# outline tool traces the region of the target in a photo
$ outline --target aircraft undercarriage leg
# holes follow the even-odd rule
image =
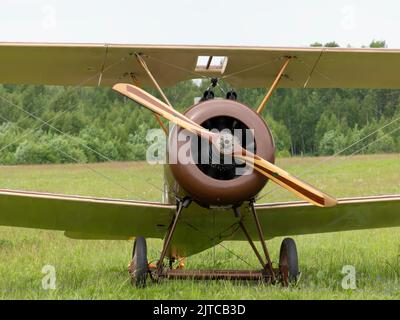
[[[254,208],[254,203],[251,203],[250,206],[251,210],[257,229],[259,235],[259,239],[261,243],[264,252],[265,258],[267,263],[264,265],[264,269],[266,269],[270,272],[272,283],[276,283],[276,277],[270,257],[267,247],[262,227],[255,209]]]
[[[263,269],[265,268],[266,264],[260,254],[254,243],[249,234],[242,221],[240,221],[239,224],[240,227],[246,237],[247,240],[252,248],[260,263]]]
[[[177,209],[173,219],[168,229],[168,231],[164,241],[163,248],[159,259],[156,266],[156,272],[158,277],[162,276],[164,265],[164,260],[168,250],[174,233],[176,228],[177,223],[181,214],[182,210],[190,205],[191,201],[191,199],[185,199],[183,200],[178,202],[177,207]],[[171,262],[170,264],[170,268],[172,266]]]
[[[273,268],[273,266],[270,258],[261,224],[253,205],[253,204],[250,205],[252,214],[263,250],[265,257],[265,261],[262,257],[254,243],[246,227],[242,221],[239,222],[239,225],[260,263],[263,269],[262,268],[263,279],[268,280],[272,283],[281,282],[284,287],[297,282],[300,272],[299,272],[297,251],[295,242],[293,239],[289,238],[284,239],[281,245],[279,260],[279,268]],[[240,216],[240,213],[235,211],[236,216]]]

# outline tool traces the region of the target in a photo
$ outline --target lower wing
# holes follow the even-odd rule
[[[72,238],[83,239],[127,239],[139,235],[150,238],[163,238],[175,211],[175,206],[158,203],[111,199],[103,199],[91,197],[71,196],[42,193],[7,190],[0,190],[0,225],[65,231],[65,235]]]
[[[280,236],[309,234],[355,230],[378,228],[393,227],[400,226],[400,195],[392,195],[388,196],[380,196],[339,199],[337,207],[325,208],[321,208],[310,205],[305,202],[280,203],[260,205],[255,206],[266,237],[270,238]],[[257,233],[250,216],[245,216],[245,222],[252,236],[257,239]],[[245,239],[239,232],[235,236],[236,239]]]
[[[163,238],[175,212],[176,206],[159,203],[62,195],[43,193],[7,190],[0,190],[0,225],[65,231],[65,236],[76,239],[95,239],[126,240],[139,235],[148,238]],[[321,208],[302,202],[294,202],[254,205],[267,239],[279,236],[296,235],[400,226],[400,195],[339,199],[337,207]],[[225,240],[245,240],[244,236],[237,226],[238,218],[229,210],[218,210],[214,212],[192,204],[184,215],[179,225],[172,245],[183,256],[188,256],[212,247]],[[258,239],[257,230],[249,212],[244,206],[241,211],[244,222],[252,239]],[[214,226],[216,234],[211,234]]]

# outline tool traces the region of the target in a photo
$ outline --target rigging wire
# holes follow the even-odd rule
[[[194,75],[203,79],[209,79],[212,77],[209,77],[194,71],[180,66],[163,60],[146,54],[145,57],[161,63],[170,67],[172,67],[178,70]]]
[[[334,87],[340,88],[340,84],[335,80],[330,77],[324,73],[318,70],[314,70],[313,73],[315,72],[316,73],[323,77],[329,81],[334,85]],[[372,110],[378,114],[380,115],[378,116],[384,116],[382,112],[381,111],[374,108],[375,107],[368,106],[369,109]],[[302,60],[300,60],[298,61],[309,67],[311,67],[310,65]],[[310,78],[308,81],[309,81],[312,79]]]
[[[248,67],[238,71],[227,74],[221,77],[220,79],[223,80],[236,75],[249,71],[260,68],[264,66],[270,65],[276,62],[282,58],[283,57],[278,57],[266,62],[265,62],[252,66]]]
[[[83,86],[95,78],[99,77],[100,75],[126,60],[129,56],[124,56],[119,59],[115,62],[100,71],[84,80],[76,85],[76,86],[80,87]],[[69,86],[68,88],[63,91],[58,93],[55,97],[53,97],[51,102],[48,104],[50,105],[57,101],[59,98],[65,95],[71,91],[75,89],[75,86]],[[61,116],[72,109],[75,105],[71,106],[71,107],[64,110],[60,113],[58,113],[48,121],[54,121]],[[17,123],[22,122],[27,119],[31,118],[31,115],[27,114],[24,118],[12,123],[19,124]],[[35,129],[34,130],[40,129],[43,125]],[[43,109],[43,107],[37,111],[37,113]],[[8,101],[6,103],[10,104]]]
[[[362,151],[371,145],[377,142],[390,135],[391,135],[400,130],[400,126],[396,128],[387,133],[373,141],[359,149],[350,154],[348,157],[351,157],[358,153]],[[338,165],[337,163],[334,167]],[[344,159],[341,160],[344,161]]]
[[[53,126],[50,122],[52,122],[58,118],[62,115],[71,110],[73,106],[69,108],[58,114],[49,120],[45,121],[38,116],[33,113],[28,111],[6,98],[0,95],[0,99],[4,101],[10,105],[27,114],[27,115],[24,119],[31,117],[37,120],[42,123],[39,127],[35,128],[32,132],[34,132],[47,125],[49,127],[63,135],[64,135],[85,148],[96,154],[100,157],[108,161],[113,161],[113,160],[101,153],[85,144],[78,139],[72,136]],[[125,56],[120,59],[103,70],[78,84],[78,86],[81,86],[88,82],[100,74],[105,72],[128,58],[128,56]],[[112,182],[132,194],[132,191],[115,181],[111,178],[92,168],[88,168],[92,171],[98,174],[109,181]],[[27,134],[13,142],[0,149],[0,152],[11,145],[22,139],[30,133],[28,132]],[[162,192],[162,189],[154,184],[147,180],[143,180],[147,183]],[[78,161],[71,156],[66,154],[64,151],[58,150],[58,151],[63,153],[71,159],[76,161]],[[60,94],[62,95],[67,93],[73,88],[71,87],[65,91]],[[20,128],[22,127],[17,124],[19,121],[15,123]],[[2,116],[3,120],[7,119]],[[7,122],[11,122],[8,119]]]
[[[331,161],[337,158],[341,154],[359,143],[363,141],[382,130],[394,123],[400,120],[400,117],[390,121],[379,128],[341,150],[326,159],[320,161],[313,165],[309,166],[306,170],[299,173],[299,178],[306,174],[316,171],[314,170],[310,170],[318,166]],[[337,82],[324,73],[317,70],[314,65],[313,69],[312,74],[317,73],[333,83],[336,86],[340,87]],[[277,190],[283,190],[275,186],[274,188],[258,197],[257,196],[257,201],[258,201],[264,198],[268,195]],[[383,116],[382,112],[372,107],[367,107],[377,113],[381,116]],[[297,60],[309,67],[311,67],[309,64],[301,60]],[[357,153],[363,150],[365,148],[360,148]],[[306,81],[308,82],[311,80],[309,79]],[[372,141],[369,145],[373,143]],[[354,155],[354,153],[351,155],[350,156]],[[310,76],[311,79],[311,73]]]
[[[112,183],[119,187],[120,187],[129,193],[133,193],[132,190],[127,189],[127,188],[99,171],[94,169],[94,168],[84,164],[86,168],[97,174]],[[80,163],[78,159],[74,158],[74,157],[57,147],[53,146],[54,149],[61,153],[65,156],[77,163]],[[6,121],[10,121],[9,120],[0,114],[0,118]]]
[[[282,57],[278,57],[268,61],[239,70],[219,77],[219,80],[223,80],[237,75],[245,72],[260,68],[267,65],[270,65],[281,59],[282,59]],[[203,75],[203,74],[197,72],[180,66],[172,63],[167,62],[161,59],[148,55],[145,56],[163,64],[176,69],[196,76],[196,77],[200,77],[202,79],[208,79],[208,80],[212,79],[212,77]],[[224,91],[221,86],[220,88],[223,93]]]
[[[186,219],[182,218],[182,222],[183,222],[191,228],[201,234],[205,235],[208,239],[208,240],[213,242],[215,250],[215,246],[219,246],[225,250],[229,253],[234,256],[239,260],[243,262],[252,268],[257,268],[255,265],[250,263],[243,258],[232,250],[223,245],[221,242],[217,243],[215,243],[216,241],[215,236],[212,236],[210,235],[206,232],[196,227],[187,221]],[[236,231],[238,230],[237,228]]]
[[[317,166],[321,168],[321,164],[326,163],[335,159],[342,153],[357,144],[363,141],[369,137],[382,130],[395,122],[400,120],[400,117],[369,134],[358,141],[338,152],[332,156],[317,163],[308,167],[306,171],[301,172],[298,176],[301,177],[305,177],[303,176],[312,172],[314,176],[316,170],[311,170]],[[367,148],[369,146],[379,141],[385,137],[390,135],[399,130],[400,130],[400,127],[397,128],[387,133],[375,140],[362,147],[350,154],[347,158],[351,157]],[[270,190],[257,198],[257,202],[258,201],[264,198],[268,195],[275,191],[282,189],[275,186],[272,190]]]

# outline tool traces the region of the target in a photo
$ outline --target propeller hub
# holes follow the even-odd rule
[[[222,154],[229,155],[233,153],[235,145],[239,145],[240,144],[239,137],[235,136],[230,132],[226,130],[225,130],[220,133],[219,133],[217,138],[218,140],[219,152]]]

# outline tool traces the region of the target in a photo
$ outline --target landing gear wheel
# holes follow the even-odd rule
[[[295,242],[292,238],[285,238],[282,242],[280,250],[279,268],[282,279],[283,285],[287,286],[290,284],[296,284],[300,273],[299,272],[298,259],[297,250]]]
[[[137,287],[142,288],[146,286],[146,281],[148,273],[148,269],[147,250],[146,240],[142,237],[137,237],[135,240],[132,255],[132,260],[129,267],[129,272],[131,276],[131,284]]]

